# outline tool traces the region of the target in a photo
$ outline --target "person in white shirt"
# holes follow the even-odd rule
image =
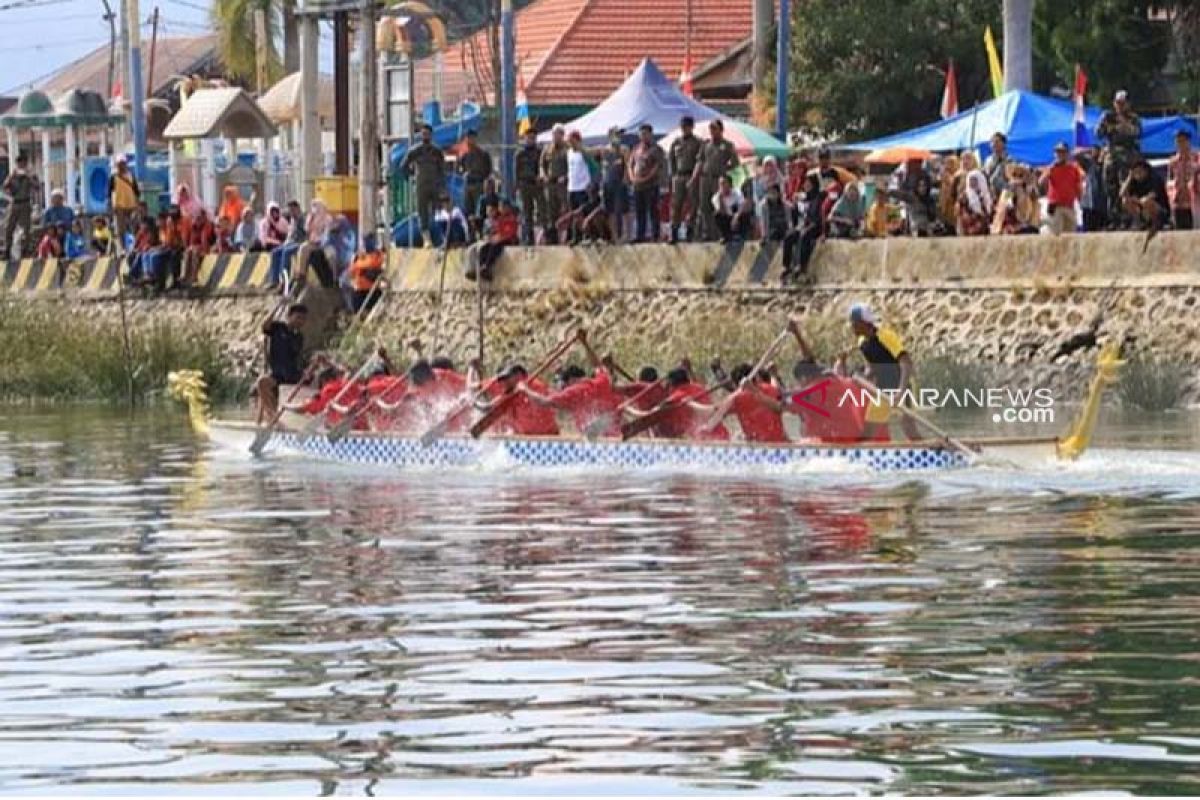
[[[587,202],[589,188],[592,182],[592,175],[587,153],[584,149],[581,133],[577,130],[572,130],[568,137],[567,168],[567,181],[569,210],[573,221],[578,212]],[[573,245],[579,241],[579,226],[572,221],[568,235]]]
[[[730,179],[726,174],[719,178],[718,189],[711,200],[714,211],[714,218],[722,243],[726,243],[735,237],[743,239],[748,238],[751,219],[750,215],[741,213],[745,198],[742,193],[734,190]]]
[[[438,246],[443,246],[447,248],[462,247],[467,244],[469,227],[467,219],[462,210],[454,205],[448,194],[443,194],[440,199],[440,204],[434,215],[430,229],[432,242]]]

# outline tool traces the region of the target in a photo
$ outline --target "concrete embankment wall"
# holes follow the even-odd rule
[[[752,243],[733,249],[715,245],[510,249],[498,270],[496,283],[479,295],[475,284],[462,277],[462,252],[447,256],[443,290],[441,253],[431,250],[393,252],[390,267],[394,285],[363,335],[395,349],[414,336],[463,362],[475,354],[479,340],[479,305],[483,304],[485,356],[489,366],[517,356],[534,362],[577,320],[588,326],[599,349],[615,349],[632,369],[649,360],[663,367],[684,354],[703,366],[711,356],[752,359],[788,315],[802,314],[823,357],[854,347],[843,315],[854,300],[868,302],[904,334],[919,363],[943,357],[983,370],[990,378],[1021,386],[1051,386],[1062,398],[1078,397],[1095,357],[1094,343],[1116,338],[1128,341],[1131,351],[1180,366],[1190,379],[1189,399],[1200,397],[1200,386],[1193,376],[1200,361],[1195,312],[1200,299],[1200,233],[1170,233],[1155,237],[1143,255],[1144,236],[1131,234],[1094,234],[1085,236],[838,242],[822,244],[813,265],[813,285],[781,288],[779,253]],[[201,299],[138,299],[129,304],[134,324],[160,321],[217,334],[238,370],[252,370],[261,346],[258,325],[277,299],[237,283]],[[120,312],[110,293],[71,287],[10,293],[28,301],[63,303],[65,310],[115,318]]]

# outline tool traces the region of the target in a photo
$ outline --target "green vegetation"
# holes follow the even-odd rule
[[[1179,407],[1183,401],[1185,386],[1185,377],[1189,371],[1180,364],[1161,361],[1141,355],[1136,355],[1126,361],[1121,371],[1118,394],[1125,406],[1151,412],[1160,412]]]
[[[987,368],[977,360],[965,360],[948,354],[936,354],[921,359],[916,368],[916,383],[922,388],[936,389],[940,392],[953,392],[956,396],[964,397],[964,390],[980,391],[994,384]]]
[[[0,399],[28,399],[125,401],[129,396],[129,380],[120,324],[76,313],[56,304],[0,301],[0,352],[4,352],[4,369],[0,371]],[[134,394],[140,401],[163,390],[168,372],[189,367],[203,372],[210,388],[210,396],[217,403],[245,395],[247,384],[234,378],[223,362],[217,341],[209,335],[158,323],[131,330]]]

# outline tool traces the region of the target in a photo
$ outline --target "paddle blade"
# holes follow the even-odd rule
[[[254,439],[250,445],[249,450],[252,456],[259,457],[269,442],[273,434],[273,426],[257,431]]]
[[[621,436],[622,440],[627,440],[653,427],[658,424],[666,413],[671,410],[671,407],[664,407],[658,409],[643,417],[637,418],[621,426]]]
[[[516,392],[510,392],[499,399],[493,408],[489,411],[470,428],[470,434],[473,438],[477,438],[503,416],[511,403],[517,397]]]

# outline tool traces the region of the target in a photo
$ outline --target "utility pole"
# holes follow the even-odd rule
[[[779,0],[780,17],[777,32],[777,53],[776,58],[777,64],[776,87],[776,135],[782,141],[787,143],[789,58],[790,52],[790,5],[789,0]]]
[[[126,38],[122,46],[128,54],[128,84],[130,93],[132,123],[135,152],[135,174],[139,181],[144,181],[146,174],[146,137],[144,95],[144,86],[142,78],[141,48],[138,0],[123,0],[124,27],[126,31]]]
[[[146,96],[153,96],[154,85],[153,80],[155,66],[156,56],[157,36],[159,24],[159,8],[155,6],[152,16],[152,27],[151,46],[146,86]]]
[[[359,132],[359,242],[363,242],[366,236],[375,232],[377,225],[378,180],[380,151],[377,109],[377,81],[379,69],[375,40],[376,18],[375,0],[362,0],[359,23],[360,83]]]
[[[350,112],[349,97],[350,93],[349,82],[350,58],[349,26],[348,11],[339,10],[334,13],[334,72],[335,94],[335,175],[348,176],[351,170]]]
[[[107,90],[105,98],[106,108],[111,101],[114,85],[115,64],[116,50],[116,28],[115,24],[116,16],[113,12],[110,5],[109,0],[102,0],[105,11],[103,18],[109,24],[110,34],[109,62],[108,66],[107,83]]]
[[[501,140],[502,148],[501,161],[504,190],[510,198],[516,196],[515,176],[514,172],[516,140],[515,105],[515,24],[512,0],[501,0]]]
[[[254,9],[253,14],[255,37],[256,94],[260,98],[267,88],[268,78],[267,16],[265,8],[259,7]]]

